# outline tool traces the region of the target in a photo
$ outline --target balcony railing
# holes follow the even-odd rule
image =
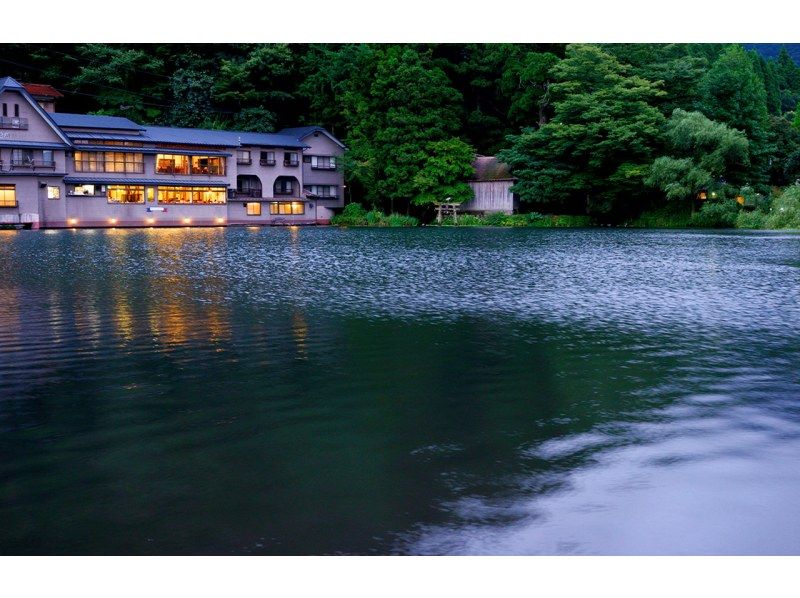
[[[51,160],[33,160],[33,168],[50,168],[55,169],[55,161]]]
[[[33,168],[33,159],[21,159],[23,160],[15,159],[11,159],[11,168]]]
[[[294,189],[292,188],[288,189],[276,188],[274,190],[274,195],[277,196],[290,196],[294,195]]]
[[[262,198],[262,189],[246,189],[238,190],[234,191],[235,197],[254,198]]]
[[[237,157],[237,164],[240,165],[251,165],[252,163],[252,159],[250,158],[243,158],[239,157],[238,159]]]
[[[192,175],[209,175],[224,176],[225,174],[224,169],[215,167],[199,168],[194,167],[189,170],[187,168],[173,167],[169,166],[167,167],[163,166],[161,167],[157,167],[155,171],[158,174],[185,175],[189,174]]]
[[[289,160],[284,160],[283,164],[284,164],[285,167],[298,167],[299,165],[299,160],[293,160],[295,161]]]
[[[261,159],[260,161],[260,165],[265,166],[275,166],[276,164],[276,160],[274,159]]]
[[[336,165],[315,165],[311,165],[312,170],[332,170],[330,171],[336,170]]]
[[[20,117],[0,117],[0,128],[5,129],[19,129],[28,130],[28,119]]]

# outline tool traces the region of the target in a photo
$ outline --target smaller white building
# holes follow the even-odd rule
[[[481,214],[498,213],[511,214],[517,211],[519,204],[519,200],[510,190],[516,180],[512,175],[508,165],[499,161],[495,156],[478,156],[473,163],[474,174],[469,182],[474,194],[473,199],[460,205],[458,210],[463,213]]]

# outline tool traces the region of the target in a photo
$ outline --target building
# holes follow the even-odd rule
[[[515,213],[519,206],[519,200],[510,190],[516,180],[511,173],[508,165],[498,161],[496,157],[490,156],[477,156],[473,163],[474,174],[469,183],[475,196],[470,201],[462,203],[459,207],[460,213],[485,214],[496,212],[507,214]]]
[[[272,133],[261,133],[144,126],[122,117],[57,113],[53,105],[60,94],[48,86],[21,84],[9,77],[0,78],[0,224],[41,228],[234,225],[239,224],[325,224],[343,203],[344,182],[340,161],[346,147],[322,127],[304,127]]]

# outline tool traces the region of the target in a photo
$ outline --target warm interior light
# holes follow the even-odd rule
[[[148,218],[147,221],[148,224],[154,224],[155,222],[155,218]]]
[[[184,218],[183,221],[184,224],[189,224],[191,223],[191,219],[189,218]]]
[[[110,219],[109,220],[110,224],[115,224],[117,223],[117,219],[116,218],[112,218]]]
[[[78,219],[74,218],[70,218],[69,220],[69,224],[74,225],[78,223]]]
[[[216,218],[216,223],[221,224],[223,224],[225,221],[225,219],[223,218]]]

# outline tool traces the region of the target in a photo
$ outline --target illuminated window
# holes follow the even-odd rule
[[[163,174],[189,174],[189,157],[184,155],[158,154],[156,160],[156,172]]]
[[[108,203],[144,203],[144,186],[126,185],[109,185],[107,191]]]
[[[155,197],[155,191],[154,187],[147,187],[146,191],[147,201],[149,202],[153,202]]]
[[[76,185],[74,186],[71,194],[76,195],[84,195],[91,196],[95,195],[95,185],[89,184],[82,185]]]
[[[188,187],[158,186],[158,199],[159,203],[172,204],[226,204],[227,190],[223,187]]]
[[[245,203],[247,215],[252,216],[259,216],[262,214],[261,207],[261,203],[255,202]]]
[[[303,202],[270,202],[270,214],[275,215],[300,215],[304,214],[305,206]]]
[[[60,187],[56,186],[47,186],[47,198],[50,199],[56,200],[60,199],[61,194],[60,193]]]
[[[96,152],[76,151],[74,155],[75,172],[113,172],[144,173],[143,154],[139,153],[111,152]]]
[[[191,156],[191,174],[225,175],[225,163],[224,158],[220,157],[196,156]]]
[[[16,207],[17,205],[15,191],[15,185],[0,185],[0,207]]]

